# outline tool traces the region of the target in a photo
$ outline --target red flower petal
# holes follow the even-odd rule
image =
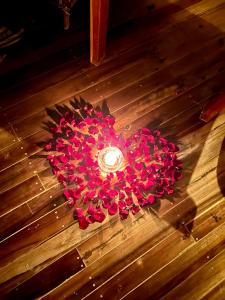
[[[121,219],[122,220],[127,219],[128,215],[129,215],[129,211],[127,210],[120,210],[119,212]]]
[[[118,211],[118,207],[117,203],[113,202],[115,203],[113,203],[110,205],[109,205],[108,209],[108,213],[111,215],[115,215]]]
[[[86,229],[89,225],[89,222],[87,220],[85,216],[80,216],[82,217],[78,217],[78,220],[80,229],[84,229],[82,230]]]
[[[88,131],[90,134],[97,134],[99,131],[97,127],[95,126],[91,126]]]
[[[110,199],[114,199],[118,194],[119,193],[115,190],[109,190],[107,194],[108,194]]]
[[[133,207],[132,205],[131,211],[133,215],[135,215],[140,211],[140,207],[136,205],[134,205]]]
[[[132,205],[133,203],[133,199],[131,197],[127,197],[125,201],[126,201],[126,205]]]
[[[137,162],[139,163],[135,163],[135,169],[139,171],[143,169],[144,166],[142,162]]]
[[[88,169],[84,166],[82,165],[78,167],[78,172],[81,173],[85,173],[87,170]]]
[[[96,141],[95,141],[94,137],[90,136],[87,138],[87,142],[91,144],[95,144]]]
[[[149,195],[147,199],[148,203],[153,204],[155,201],[155,196],[151,195]]]
[[[105,218],[106,217],[104,213],[101,209],[102,208],[97,208],[93,215],[94,220],[98,222],[103,222]]]
[[[52,145],[53,144],[49,143],[44,146],[44,150],[48,151],[52,149]]]

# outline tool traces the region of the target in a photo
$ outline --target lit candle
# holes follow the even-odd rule
[[[108,147],[101,150],[98,155],[98,162],[99,166],[103,172],[114,172],[120,169],[123,163],[123,155],[121,151],[121,150],[116,147]]]

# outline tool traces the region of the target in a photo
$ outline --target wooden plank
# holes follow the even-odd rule
[[[144,78],[139,77],[139,80],[128,80],[132,76],[129,74],[121,74],[125,84],[117,86],[118,78],[113,78],[103,85],[98,87],[97,95],[103,94],[106,99],[111,111],[113,112],[119,109],[129,103],[133,100],[140,97],[152,93],[155,89],[160,89],[162,85],[166,88],[168,84],[172,82],[175,76],[171,73],[171,69],[170,67],[173,62],[176,67],[180,75],[188,71],[186,66],[186,70],[181,70],[179,66],[185,58],[182,58],[182,54],[189,53],[187,52],[183,53],[179,53],[177,58],[177,54],[173,53],[173,56],[168,58],[164,64],[160,64],[159,59],[160,59],[159,55],[153,54],[152,60],[150,68],[151,72],[148,72],[148,76],[142,77]],[[96,92],[93,96],[93,91],[87,90],[80,95],[94,103],[94,99]],[[181,32],[170,32],[175,35],[172,41],[183,39],[180,38]],[[116,92],[112,93],[112,87]],[[160,42],[158,46],[160,52]],[[176,87],[174,85],[174,92]],[[176,47],[178,45],[175,43]],[[186,56],[186,60],[188,59]]]
[[[33,299],[38,297],[52,289],[58,285],[84,268],[84,265],[76,249],[73,250],[60,257],[59,259],[55,261],[50,265],[43,269],[21,284],[17,285],[14,289],[9,292],[5,290],[2,295],[3,296],[5,291],[7,298],[15,299]]]
[[[1,226],[0,229],[0,241],[1,241],[22,228],[25,224],[27,220],[28,219],[32,217],[32,214],[26,202],[18,207],[12,210],[0,217]],[[1,250],[1,245],[0,248]]]
[[[17,140],[14,144],[7,147],[0,151],[0,155],[1,161],[0,171],[4,170],[5,169],[9,166],[15,163],[19,160],[26,158],[25,152],[23,150],[23,144],[19,141]]]
[[[177,286],[161,299],[165,300],[168,299],[179,299],[183,300],[192,298],[193,299],[200,299],[207,291],[207,290],[212,288],[218,282],[224,280],[225,276],[224,263],[225,265],[225,251],[218,254],[211,260],[195,272],[180,284]]]
[[[0,216],[6,213],[10,210],[32,198],[39,194],[42,189],[43,191],[42,185],[38,177],[34,176],[32,177],[11,189],[1,194],[0,211]]]
[[[14,144],[17,140],[17,138],[11,126],[5,126],[5,123],[4,126],[1,126],[0,131],[0,136],[1,144],[0,149],[2,149],[10,145]]]
[[[20,139],[24,139],[32,134],[36,133],[36,132],[40,131],[43,126],[44,122],[48,119],[49,121],[49,118],[46,112],[46,109],[43,110],[28,117],[22,121],[15,121],[14,125],[15,131]],[[70,103],[68,102],[73,99],[70,98],[65,101],[65,103]],[[51,108],[55,108],[53,107],[48,107]]]
[[[223,182],[224,174],[224,169],[220,166],[224,165],[225,159],[223,153],[224,136],[225,128],[225,114],[221,114],[213,123],[209,134],[206,140],[197,164],[192,174],[191,181],[194,184],[190,184],[187,190],[196,203],[200,204],[197,196],[194,196],[195,191],[202,188],[202,183],[206,184],[209,186],[214,182],[214,187],[208,195],[211,196],[217,193],[219,198],[223,199],[224,181]],[[206,193],[202,193],[202,197],[204,197]]]
[[[181,201],[175,205],[171,206],[171,209],[168,208],[166,212],[160,217],[167,222],[171,222],[175,216],[180,217],[180,222],[176,225],[188,223],[188,230],[191,232],[195,232],[194,236],[197,241],[211,230],[217,227],[218,224],[214,224],[215,220],[209,218],[208,225],[203,223],[199,228],[195,224],[195,219],[199,219],[197,218],[208,209],[211,209],[211,207],[214,203],[218,203],[222,201],[221,195],[219,191],[211,192],[215,186],[216,182],[212,181],[208,187],[210,189],[207,189],[208,193],[204,189],[204,184],[202,184],[203,187],[197,192],[194,194],[195,198],[194,199],[189,195],[182,201]],[[195,200],[198,195],[203,195],[198,197],[200,204]],[[197,227],[195,230],[195,226]]]
[[[61,226],[62,230],[57,232],[58,233],[45,240],[43,240],[34,246],[30,246],[14,255],[14,253],[9,254],[7,258],[1,259],[0,263],[1,267],[1,279],[0,277],[1,285],[1,291],[8,291],[14,288],[19,284],[22,283],[41,270],[46,267],[59,258],[65,253],[75,248],[77,244],[94,234],[99,228],[105,224],[94,224],[85,231],[80,231],[78,223],[73,221],[73,223],[68,228],[64,222]],[[108,218],[105,221],[106,224],[109,220]],[[27,239],[27,235],[23,238]]]
[[[0,172],[0,180],[1,184],[0,191],[2,193],[19,184],[40,172],[48,167],[47,161],[45,159],[36,157],[32,158],[28,157],[14,165]]]
[[[21,140],[19,136],[20,140],[8,147],[7,147],[0,151],[0,156],[1,162],[0,171],[1,171],[15,164],[20,161],[24,160],[27,157],[32,155],[36,153],[41,149],[39,145],[40,143],[46,141],[48,137],[49,138],[50,134],[46,131],[45,130],[41,130],[36,133],[31,135],[23,140]]]
[[[16,257],[27,251],[31,248],[36,246],[57,233],[63,230],[69,226],[74,222],[71,210],[63,204],[34,222],[28,225],[7,239],[0,243],[1,247],[0,258],[1,258],[0,265],[4,265],[7,261],[11,260]]]
[[[35,221],[41,217],[55,209],[59,206],[65,202],[65,197],[64,199],[62,188],[58,185],[46,191],[41,191],[39,195],[35,196],[34,194],[32,199],[22,205],[19,206],[0,217],[1,225],[0,231],[1,239],[6,238],[10,235],[21,229],[25,226]]]
[[[90,94],[94,95],[98,93],[101,100],[105,97],[106,93],[109,94],[118,89],[123,88],[126,83],[130,81],[134,81],[145,74],[148,68],[148,64],[133,76],[133,72],[137,67],[137,63],[139,66],[143,65],[143,60],[142,60],[135,64],[120,74],[113,76],[114,80],[113,87],[106,83],[110,81],[104,81],[96,86],[95,84],[93,88],[88,89],[90,96]],[[45,111],[41,111],[30,117],[25,119],[23,122],[19,122],[15,124],[15,129],[19,137],[24,137],[36,131],[40,130],[42,123],[50,118]],[[68,105],[71,99],[67,99],[59,103],[61,105],[65,104]],[[98,99],[96,96],[95,101]],[[83,96],[82,92],[80,96]],[[50,107],[53,109],[55,107]]]
[[[115,299],[122,296],[125,292],[125,291],[131,289],[134,279],[140,280],[149,273],[153,273],[174,256],[194,242],[190,239],[183,239],[182,234],[177,232],[175,232],[168,236],[156,246],[151,248],[140,256],[131,249],[133,243],[136,243],[136,237],[131,236],[121,245],[115,248],[104,256],[100,257],[98,261],[92,264],[68,280],[44,297],[42,299],[50,299],[63,297],[67,297],[75,292],[79,299],[88,294],[87,298],[96,299],[102,296],[108,299],[113,290]],[[128,251],[133,257],[132,261],[126,256]],[[141,231],[138,232],[137,239],[141,238]],[[153,259],[153,257],[158,257],[160,254],[160,260]],[[129,279],[124,285],[124,280],[128,277],[129,275]],[[171,250],[171,245],[175,245],[176,245]],[[145,272],[143,272],[143,266],[145,266]],[[136,260],[133,259],[136,254]],[[132,274],[136,274],[136,276],[130,275]],[[167,252],[167,246],[169,250]]]
[[[171,23],[176,22],[174,23],[182,21],[184,18],[191,18],[191,19],[196,16],[202,17],[203,15],[208,14],[212,12],[214,12],[218,10],[224,6],[224,1],[222,0],[218,1],[218,2],[213,4],[210,0],[203,1],[205,2],[200,3],[196,3],[186,8],[188,9],[181,10],[177,13],[172,15],[171,18]],[[190,19],[188,20],[191,21]]]
[[[225,280],[223,280],[218,283],[211,289],[207,293],[207,294],[202,297],[202,299],[207,300],[218,300],[222,299],[225,293]]]
[[[137,296],[143,299],[149,299],[150,296],[153,299],[162,299],[163,296],[179,284],[194,272],[198,269],[205,264],[208,265],[207,263],[223,250],[224,253],[225,235],[225,222],[215,230],[211,232],[198,242],[194,244],[179,255],[167,265],[166,265],[160,270],[148,278],[141,284],[127,294],[123,299],[137,299]],[[187,291],[187,294],[193,290],[189,287]],[[204,280],[203,285],[207,287]],[[195,285],[197,289],[199,285]],[[191,299],[199,299],[195,297]],[[183,291],[183,297],[185,294]]]
[[[42,183],[46,189],[48,189],[57,184],[58,182],[57,177],[52,173],[52,169],[53,168],[49,167],[44,170],[40,172],[38,173],[40,174],[38,174],[40,178]]]
[[[194,220],[190,221],[193,222],[194,224],[192,230],[192,234],[195,239],[198,240],[202,238],[206,235],[212,230],[218,227],[223,221],[225,217],[225,207],[224,198],[221,197],[221,198],[216,199],[218,200],[214,202],[217,203],[213,206],[211,205],[207,211],[202,213],[202,214],[196,216]],[[191,227],[190,226],[190,222],[187,224],[187,228]]]
[[[55,209],[65,202],[65,199],[63,195],[63,188],[58,184],[54,186],[33,198],[28,202],[28,205],[30,209],[34,215],[35,219],[37,219]],[[32,220],[28,222],[35,221],[33,220]]]
[[[182,132],[183,144],[187,143],[190,144],[190,139],[188,135],[184,141],[184,131],[192,126],[195,126],[197,130],[203,126],[202,122],[198,120],[198,113],[201,109],[201,105],[208,101],[208,97],[212,97],[215,93],[214,89],[217,83],[221,86],[224,82],[223,75],[221,74],[209,80],[190,90],[186,93],[182,94],[172,98],[167,104],[166,98],[162,103],[159,99],[158,107],[155,108],[151,106],[151,103],[149,103],[149,112],[147,108],[147,102],[145,107],[144,114],[138,113],[138,118],[131,119],[132,111],[129,110],[129,106],[127,107],[128,117],[127,121],[126,118],[125,110],[121,109],[122,113],[120,118],[120,112],[118,112],[117,120],[118,118],[120,123],[124,119],[126,121],[120,125],[130,125],[130,128],[126,130],[128,135],[136,130],[144,126],[153,126],[161,128],[163,133],[172,135],[179,137],[179,132]],[[172,119],[177,121],[176,122],[183,127],[178,129],[178,125],[173,125]],[[204,139],[206,138],[209,129],[206,129],[207,133],[204,133]],[[142,102],[140,102],[140,112],[142,112],[141,106]],[[185,110],[189,114],[183,114]],[[191,126],[187,127],[188,121]],[[178,119],[177,116],[183,116]],[[192,120],[189,118],[193,116]],[[155,125],[151,124],[158,123]],[[134,105],[133,109],[136,107]],[[138,112],[138,107],[136,109]],[[192,135],[195,134],[191,132]],[[117,112],[114,113],[117,115]],[[179,103],[179,105],[175,104]],[[130,121],[129,119],[130,114]]]
[[[195,238],[199,239],[206,233],[205,230],[210,231],[217,226],[209,220],[209,224],[204,224],[204,220],[210,219],[207,211],[211,206],[224,199],[223,191],[225,187],[223,178],[225,174],[223,168],[218,175],[217,170],[219,155],[224,136],[225,128],[225,119],[223,114],[217,120],[201,127],[197,130],[193,131],[193,133],[186,136],[183,140],[184,144],[189,142],[189,149],[184,149],[183,153],[181,153],[181,158],[184,157],[184,170],[187,170],[184,178],[178,185],[178,187],[181,183],[181,202],[175,206],[172,206],[167,203],[163,202],[163,207],[160,207],[159,213],[161,217],[169,222],[176,214],[181,216],[181,222],[188,223],[188,229],[193,231]],[[220,160],[220,165],[224,165],[224,156]],[[175,203],[177,203],[176,195],[175,197]],[[199,228],[198,225],[202,223],[203,223]],[[207,212],[201,216],[201,215],[205,211]],[[206,185],[208,189],[204,189]],[[220,185],[217,184],[219,180]],[[187,154],[187,160],[185,157]]]

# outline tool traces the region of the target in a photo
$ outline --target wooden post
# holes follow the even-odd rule
[[[99,65],[103,61],[105,54],[106,46],[107,32],[108,24],[109,4],[109,0],[90,0],[90,60],[92,64]]]

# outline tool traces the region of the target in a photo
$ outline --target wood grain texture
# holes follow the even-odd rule
[[[40,296],[47,291],[55,287],[66,279],[80,271],[84,266],[76,249],[75,249],[62,256],[57,260],[47,267],[43,269],[39,272],[12,290],[7,296],[11,298],[22,299],[26,298],[26,299]]]
[[[38,177],[34,176],[29,179],[25,181],[11,189],[1,194],[1,201],[0,216],[5,213],[26,201],[35,196],[35,195],[40,193],[40,189],[42,186],[40,181]]]
[[[225,280],[221,280],[223,281],[218,282],[211,290],[206,293],[207,294],[203,296],[202,299],[209,300],[209,299],[214,300],[218,300],[223,298],[225,291]]]
[[[15,232],[22,228],[25,224],[27,219],[29,219],[33,216],[26,202],[18,207],[12,210],[0,217],[1,226],[0,231],[0,239],[3,240],[3,239],[8,237]]]
[[[225,277],[225,271],[223,266],[225,262],[225,251],[222,251],[209,262],[195,272],[190,275],[187,279],[175,288],[164,297],[161,299],[172,299],[176,298],[183,299],[190,299],[190,297],[194,297],[198,299],[206,293],[208,289],[210,290],[216,283],[222,281]]]
[[[48,164],[45,159],[41,158],[36,158],[26,157],[26,158],[21,161],[20,161],[8,168],[0,172],[0,180],[1,184],[0,188],[0,192],[4,192],[30,178],[40,172],[44,170],[48,167]]]
[[[224,222],[217,230],[212,232],[200,241],[192,245],[184,251],[166,266],[148,278],[141,284],[134,289],[123,298],[126,299],[136,299],[138,295],[147,300],[150,296],[154,299],[161,299],[163,295],[167,296],[170,291],[181,283],[193,273],[198,271],[201,266],[205,266],[218,254],[224,250],[225,237],[224,234]],[[185,299],[189,299],[185,293],[183,293],[184,298]],[[195,285],[196,289],[199,285]],[[205,281],[202,281],[203,286]],[[190,291],[192,290],[188,288],[188,284],[187,287]],[[206,289],[208,287],[205,285]],[[198,278],[201,280],[201,277]]]
[[[18,141],[16,135],[11,126],[8,126],[6,125],[2,127],[1,126],[0,131],[1,147],[0,149],[2,149],[8,146],[13,144]]]
[[[224,88],[225,56],[225,1],[198,0],[177,0],[172,3],[156,0],[154,10],[150,7],[142,17],[133,20],[109,33],[107,56],[99,67],[93,67],[87,61],[88,55],[79,44],[71,46],[71,35],[63,46],[56,40],[58,46],[52,58],[47,48],[33,65],[22,67],[15,72],[10,72],[11,65],[5,69],[8,73],[1,84],[5,88],[1,93],[0,144],[0,275],[0,294],[3,299],[150,299],[223,299],[225,283],[224,265],[225,255],[225,206],[224,202],[225,192],[225,114],[221,114],[206,124],[198,119],[203,106],[214,102],[214,97]],[[163,135],[177,142],[180,148],[178,156],[184,162],[184,177],[178,184],[172,199],[164,199],[159,203],[122,222],[117,216],[106,218],[102,224],[92,224],[86,231],[79,230],[79,225],[73,218],[73,212],[66,205],[62,186],[58,183],[45,159],[41,154],[40,144],[50,136],[44,129],[44,122],[51,119],[52,112],[65,105],[71,109],[71,101],[76,96],[81,96],[95,105],[100,105],[105,101],[116,119],[116,129],[127,137],[144,125],[152,129],[159,128]]]

